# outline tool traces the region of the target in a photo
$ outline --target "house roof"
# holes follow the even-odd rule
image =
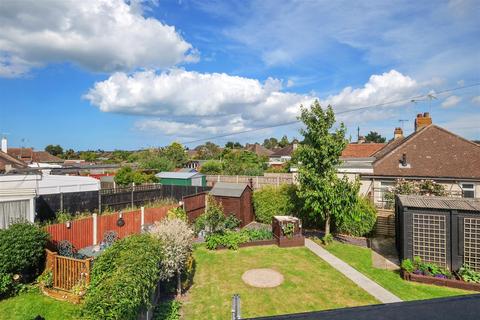
[[[63,163],[64,160],[49,153],[45,151],[35,151],[31,148],[8,148],[7,152],[11,156],[28,163],[34,162],[45,163]]]
[[[407,137],[394,140],[372,155],[377,159],[373,163],[375,175],[394,176],[415,176],[436,178],[434,177],[464,178],[470,179],[475,178],[480,178],[480,145],[463,138],[440,127],[432,124],[425,127],[411,134]],[[407,166],[399,165],[404,153],[406,157]]]
[[[4,171],[6,166],[6,165],[10,165],[15,168],[26,168],[27,164],[24,162],[8,154],[1,151],[0,152],[0,171]]]
[[[293,144],[291,144],[283,148],[272,151],[274,152],[269,156],[274,157],[291,156],[294,150],[294,148]]]
[[[246,188],[251,188],[246,184],[227,183],[225,182],[217,182],[213,187],[210,192],[211,195],[215,196],[236,197],[241,197],[241,196]]]
[[[156,177],[161,178],[180,179],[189,179],[195,176],[203,176],[203,174],[196,172],[160,172],[155,175]]]
[[[346,158],[365,158],[370,157],[375,153],[387,145],[388,144],[382,143],[360,143],[362,144],[354,143],[349,143],[343,151],[341,157]]]
[[[45,151],[34,151],[34,162],[47,163],[62,163],[65,161],[64,160]]]
[[[269,156],[274,152],[257,143],[254,144],[247,144],[245,148],[246,150],[254,153],[258,155],[259,156]]]
[[[480,200],[474,199],[461,198],[445,197],[423,196],[409,195],[399,195],[398,198],[402,206],[406,207],[421,208],[438,209],[455,210],[472,211],[476,211],[480,212]]]

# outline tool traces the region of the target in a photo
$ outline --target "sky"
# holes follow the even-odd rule
[[[43,149],[48,143],[78,150],[136,149],[162,146],[178,140],[190,148],[207,140],[223,145],[226,141],[261,142],[268,137],[299,137],[300,123],[280,125],[296,121],[301,105],[307,107],[316,99],[324,106],[331,105],[337,114],[337,121],[346,123],[348,137],[355,141],[358,127],[363,136],[372,130],[392,139],[394,127],[403,127],[405,134],[412,133],[416,113],[430,112],[434,123],[469,139],[480,139],[480,3],[474,0],[432,1],[313,1],[302,0],[198,1],[179,0],[139,1],[106,0],[92,1],[56,0],[0,0],[0,133],[8,138],[9,145]]]

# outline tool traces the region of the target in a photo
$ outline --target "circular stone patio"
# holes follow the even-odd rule
[[[247,284],[254,287],[263,288],[271,288],[279,286],[284,280],[284,278],[282,274],[272,269],[252,269],[245,272],[242,276],[242,280]]]

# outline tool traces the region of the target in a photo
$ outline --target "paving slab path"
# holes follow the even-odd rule
[[[388,303],[401,302],[402,300],[390,292],[355,269],[345,262],[335,256],[310,239],[305,239],[305,246],[314,253],[340,272],[374,297],[382,303]]]

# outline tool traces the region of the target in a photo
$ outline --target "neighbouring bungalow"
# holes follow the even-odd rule
[[[27,164],[26,164],[22,161],[15,158],[2,151],[0,151],[0,173],[6,173],[16,169],[23,169],[27,168]]]
[[[256,154],[257,156],[262,157],[269,157],[274,153],[273,151],[266,148],[260,144],[259,143],[251,144],[247,143],[245,146],[245,150]]]
[[[394,185],[396,180],[401,178],[407,180],[432,180],[445,186],[448,193],[453,196],[461,196],[471,198],[480,197],[480,145],[461,137],[438,126],[433,124],[429,113],[418,114],[415,120],[415,129],[413,133],[404,138],[402,128],[395,128],[394,139],[374,153],[369,156],[371,163],[371,172],[357,172],[362,184],[360,192],[373,198],[378,206],[385,202],[384,193]]]
[[[299,144],[295,142],[285,147],[276,150],[275,149],[271,155],[270,153],[268,165],[275,168],[280,168],[285,166],[287,162],[291,160],[293,152],[297,149],[298,145]],[[293,170],[291,168],[291,171],[297,171],[294,167]]]
[[[6,153],[11,156],[21,161],[30,166],[40,167],[45,166],[59,165],[63,163],[64,160],[49,153],[45,151],[35,151],[31,148],[10,148],[7,143],[7,139],[4,137],[1,142],[2,152]]]
[[[161,184],[166,185],[192,186],[206,186],[206,176],[200,173],[196,172],[161,172],[155,175],[159,179]]]
[[[252,201],[253,189],[247,184],[241,184],[221,182],[217,182],[210,191],[209,194],[218,202],[222,204],[224,212],[227,216],[232,214],[236,216],[241,222],[242,227],[248,224],[254,220],[254,215]]]

